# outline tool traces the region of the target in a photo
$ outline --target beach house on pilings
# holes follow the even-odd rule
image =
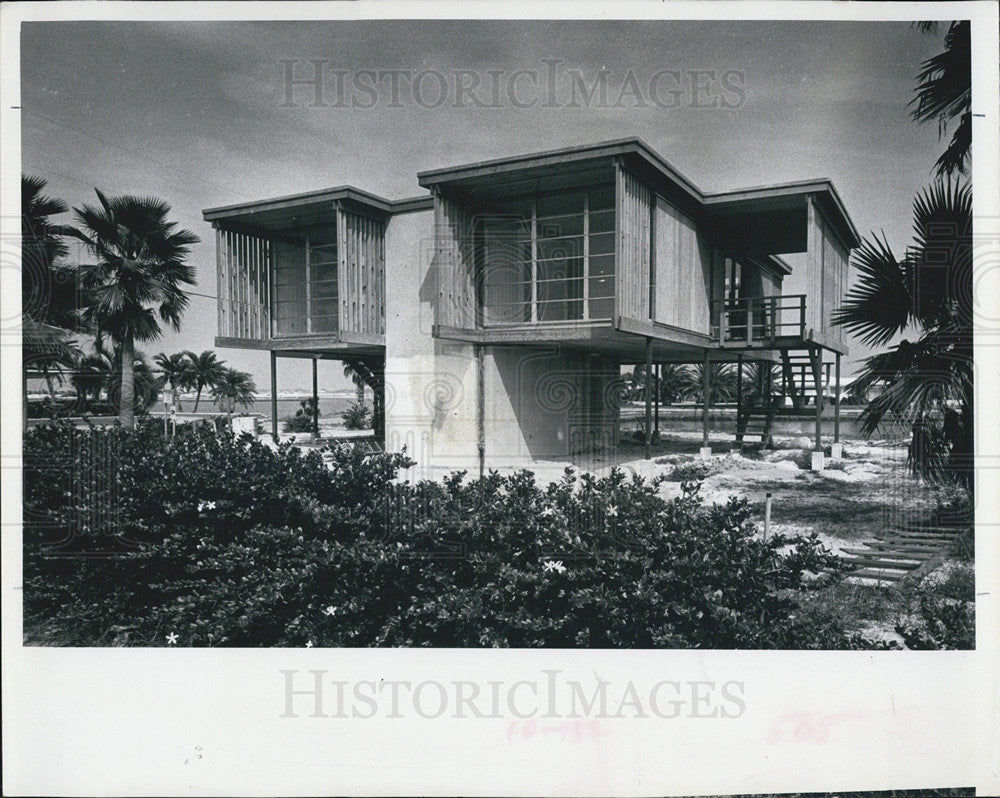
[[[476,468],[570,458],[576,453],[617,446],[622,366],[676,363],[767,363],[778,367],[783,393],[802,406],[808,384],[816,400],[816,448],[821,447],[821,414],[847,348],[830,318],[846,290],[848,256],[860,239],[831,181],[824,179],[705,194],[639,139],[629,139],[419,172],[423,196],[394,202],[348,187],[204,211],[218,239],[219,345],[270,350],[273,385],[277,357],[335,358],[359,364],[384,405],[384,444],[392,450],[403,446],[427,469]],[[753,414],[773,412],[741,396],[743,435]],[[709,413],[705,407],[703,437],[708,440]]]

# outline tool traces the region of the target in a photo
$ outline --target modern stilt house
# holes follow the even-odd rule
[[[270,351],[272,434],[277,435],[277,358],[312,358],[314,395],[316,390],[316,360],[335,359],[349,363],[374,391],[376,420],[380,417],[385,356],[386,232],[394,216],[430,209],[430,197],[392,202],[347,186],[333,189],[205,210],[203,216],[215,228],[217,244],[218,346]]]
[[[374,385],[384,390],[387,448],[404,446],[424,468],[482,468],[554,459],[617,445],[622,366],[645,363],[647,380],[658,364],[685,362],[703,364],[756,362],[780,368],[783,393],[799,408],[805,401],[804,380],[816,387],[816,448],[820,447],[820,418],[830,370],[848,350],[830,319],[845,290],[850,249],[858,244],[858,236],[831,182],[824,180],[706,195],[637,138],[423,172],[417,178],[430,197],[392,202],[349,188],[205,211],[219,235],[220,346],[264,347],[276,356],[359,358],[370,365]],[[766,399],[773,391],[762,389],[738,400],[737,437],[766,433],[774,409]],[[651,431],[650,390],[646,391],[647,450]],[[707,445],[709,414],[706,401],[702,420]],[[771,368],[763,368],[761,380],[774,380]],[[784,290],[785,284],[798,284],[799,294]]]

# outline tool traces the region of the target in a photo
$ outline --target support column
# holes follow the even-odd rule
[[[736,422],[735,426],[736,432],[736,449],[742,449],[743,433],[741,425],[743,410],[743,392],[742,388],[743,378],[743,356],[740,352],[737,356],[736,398]]]
[[[660,393],[662,389],[662,384],[661,380],[662,376],[661,372],[662,368],[662,364],[657,364],[655,373],[654,388],[654,438],[659,440],[659,424],[660,416],[659,412],[660,406]]]
[[[318,402],[318,376],[317,357],[312,358],[312,393],[313,405],[312,410],[313,416],[312,421],[314,437],[318,438],[318,421],[319,417]]]
[[[278,441],[278,425],[277,402],[277,381],[276,366],[277,356],[275,350],[270,350],[270,382],[271,404],[271,417],[272,439],[275,443]]]
[[[711,456],[711,449],[709,443],[709,429],[710,423],[709,410],[709,406],[711,391],[711,373],[710,364],[709,351],[706,347],[704,351],[703,368],[703,435],[702,446],[700,452],[700,456],[705,459]]]
[[[843,446],[840,441],[840,412],[841,390],[841,354],[837,353],[835,357],[834,411],[834,442],[832,448],[831,459],[838,460],[842,458],[843,454]]]
[[[645,396],[645,459],[651,459],[652,413],[652,337],[646,337],[645,364],[645,386],[644,390]]]
[[[823,373],[822,350],[817,349],[809,351],[815,384],[815,439],[811,462],[812,471],[822,471],[824,467],[824,452],[822,446],[822,422],[823,400]]]
[[[477,447],[479,462],[479,478],[483,479],[485,472],[485,453],[486,449],[485,440],[485,346],[478,343],[475,348],[477,364]]]

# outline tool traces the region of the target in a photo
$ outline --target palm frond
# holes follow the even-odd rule
[[[847,294],[843,305],[833,312],[832,324],[844,327],[868,346],[884,345],[905,328],[911,319],[913,304],[910,275],[906,263],[897,260],[884,237],[880,239],[874,234],[864,240],[852,256],[852,263],[860,273],[860,279]]]

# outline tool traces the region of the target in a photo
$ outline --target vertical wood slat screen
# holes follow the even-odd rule
[[[361,333],[385,335],[385,223],[362,214],[356,214],[341,208],[337,212],[338,290],[339,298],[338,329]]]
[[[813,197],[809,197],[808,240],[809,293],[807,297],[807,325],[842,343],[843,339],[843,329],[831,324],[832,313],[842,303],[846,268],[850,253],[841,243]]]
[[[475,259],[474,218],[472,212],[453,199],[436,193],[434,204],[435,226],[435,246],[434,265],[436,270],[438,298],[435,316],[438,324],[464,329],[474,329],[476,325],[476,302],[474,265]]]
[[[254,236],[223,230],[216,230],[217,246],[218,336],[254,340],[264,340],[270,337],[270,274],[269,263],[271,246],[268,240]]]
[[[616,316],[639,320],[649,320],[651,211],[652,193],[650,187],[628,172],[619,161],[616,165],[616,284]]]

